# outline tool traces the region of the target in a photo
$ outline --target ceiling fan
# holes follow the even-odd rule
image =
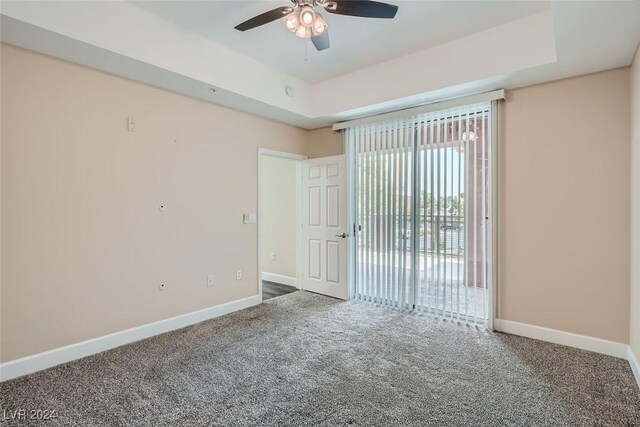
[[[234,27],[240,31],[246,31],[276,20],[282,19],[284,26],[298,37],[311,40],[318,51],[329,48],[330,44],[327,28],[328,24],[319,13],[315,12],[314,8],[322,8],[329,13],[336,14],[370,18],[384,18],[389,19],[394,18],[399,6],[375,1],[359,0],[291,0],[294,5],[290,7],[280,7],[256,16]]]

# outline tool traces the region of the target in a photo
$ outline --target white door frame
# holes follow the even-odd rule
[[[262,222],[262,214],[263,210],[262,203],[262,197],[263,185],[261,182],[262,173],[264,168],[263,162],[265,157],[275,157],[289,159],[296,161],[296,259],[296,281],[298,288],[301,288],[302,280],[301,254],[302,252],[302,214],[301,210],[302,206],[302,161],[308,159],[308,156],[262,148],[258,148],[258,172],[257,176],[258,184],[258,205],[257,216],[258,238],[258,294],[262,300],[262,267],[263,263],[262,256],[263,231]]]
[[[355,175],[357,168],[357,157],[354,144],[348,144],[347,133],[352,129],[345,129],[341,131],[343,151],[346,155],[347,173],[347,223],[349,227],[349,233],[351,237],[349,239],[347,253],[347,270],[348,278],[347,282],[348,290],[348,298],[353,299],[356,295],[356,263],[357,245],[359,237],[358,222],[356,216],[356,196],[357,192]]]
[[[498,100],[492,100],[490,110],[490,125],[489,166],[491,203],[489,209],[489,221],[488,225],[491,229],[487,233],[489,240],[489,250],[487,254],[489,260],[488,295],[488,310],[487,317],[488,319],[487,328],[492,331],[496,329],[496,321],[500,315],[499,311],[499,230],[500,221],[499,214],[499,153],[499,116]]]

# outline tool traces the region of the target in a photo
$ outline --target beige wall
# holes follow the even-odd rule
[[[640,48],[636,54],[631,70],[631,184],[631,297],[630,346],[636,357],[640,361]]]
[[[343,154],[342,136],[340,132],[333,132],[330,126],[323,128],[317,129],[308,132],[308,147],[307,154],[310,158],[323,157]]]
[[[297,217],[296,212],[297,208],[296,161],[288,159],[264,155],[262,159],[261,170],[261,198],[262,250],[262,272],[286,276],[296,278],[296,227]]]
[[[501,105],[500,218],[499,317],[506,319],[626,343],[629,336],[629,175],[629,68],[624,68],[508,91],[506,101]]]
[[[309,132],[237,112],[2,44],[1,215],[1,355],[3,362],[251,295],[257,292],[257,226],[242,224],[242,213],[257,211],[257,147],[263,147],[317,157],[343,153],[340,135],[327,128]],[[500,211],[501,216],[499,314],[501,318],[623,342],[629,340],[629,103],[629,69],[620,69],[511,91],[501,108]],[[638,83],[634,84],[635,165],[638,165]],[[136,132],[125,130],[128,115],[136,119]],[[206,288],[206,275],[214,272],[217,286]],[[638,252],[636,248],[634,282],[638,291]],[[235,282],[235,269],[243,269],[243,281]],[[638,344],[637,319],[631,341]],[[158,291],[159,283],[167,283],[166,291]],[[637,58],[633,74],[638,82]],[[635,188],[640,188],[635,166]],[[639,225],[635,219],[636,244]]]
[[[1,361],[7,361],[188,312],[257,294],[257,225],[243,225],[242,213],[257,211],[257,148],[263,147],[306,155],[306,131],[241,113],[2,44],[1,106],[2,114],[2,302]],[[127,116],[135,117],[136,132],[127,132]],[[208,273],[215,273],[216,286],[208,289],[206,282]],[[235,269],[243,269],[243,280],[235,281]],[[168,285],[163,292],[157,288],[162,282]],[[157,208],[166,204],[165,213]]]

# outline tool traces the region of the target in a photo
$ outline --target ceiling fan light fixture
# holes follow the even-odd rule
[[[299,16],[299,12],[296,11],[284,17],[283,20],[284,25],[287,30],[293,33],[295,33],[297,29],[300,24]]]
[[[282,18],[282,21],[286,29],[300,38],[307,39],[321,34],[325,32],[328,25],[321,15],[313,11],[312,7],[306,5]],[[311,20],[310,24],[306,23]]]
[[[313,24],[313,36],[317,36],[325,32],[328,26],[326,22],[319,13],[316,13],[316,18]]]
[[[313,26],[316,18],[316,15],[312,7],[306,5],[301,8],[299,12],[299,18],[301,25],[309,28]]]
[[[299,25],[295,31],[295,35],[300,38],[307,39],[312,37],[312,29],[302,25]]]
[[[398,10],[398,6],[377,1],[327,0],[291,0],[293,6],[281,6],[255,16],[235,26],[235,29],[242,32],[253,29],[280,19],[287,30],[302,39],[310,39],[317,50],[322,51],[330,47],[330,43],[327,23],[321,15],[314,10],[317,8],[332,14],[370,18],[390,19],[395,17]]]

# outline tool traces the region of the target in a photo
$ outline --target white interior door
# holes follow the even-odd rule
[[[349,231],[347,221],[347,184],[346,155],[312,159],[303,161],[303,289],[341,299],[348,299],[347,258]]]

